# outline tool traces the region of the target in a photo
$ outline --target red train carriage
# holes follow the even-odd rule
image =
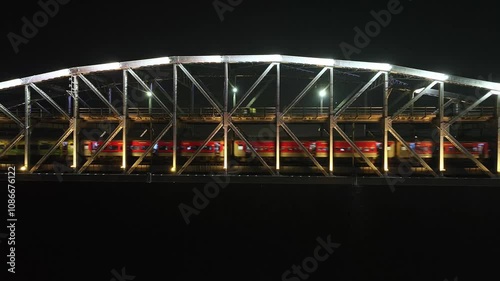
[[[469,153],[473,155],[477,159],[485,159],[489,158],[489,147],[487,142],[460,142],[460,144],[466,148]],[[466,158],[468,157],[464,154],[450,142],[444,142],[444,158]]]
[[[355,144],[367,158],[372,159],[376,159],[379,155],[379,153],[382,147],[382,143],[375,141],[354,141]],[[352,158],[354,153],[354,157],[358,158],[361,156],[356,152],[354,151],[349,143],[345,141],[334,141],[334,158]],[[316,157],[329,157],[329,143],[326,141],[317,141],[316,144]],[[389,141],[387,151],[388,149],[388,157],[391,158],[395,156],[395,141]]]
[[[198,157],[212,158],[223,157],[224,146],[223,141],[209,141],[203,148],[198,155]],[[190,157],[196,153],[196,152],[203,143],[203,141],[182,141],[180,144],[180,156]]]
[[[290,140],[280,141],[280,156],[284,158],[307,157],[306,153],[302,149],[295,141]],[[327,158],[329,155],[329,145],[327,141],[303,141],[302,143],[307,150],[314,156],[320,158]],[[249,141],[261,157],[275,157],[275,141],[268,140],[270,141]],[[374,141],[356,141],[355,143],[360,150],[370,159],[374,159],[378,157],[379,149],[381,147],[381,143]],[[349,158],[353,157],[353,152],[351,146],[346,141],[334,141],[334,158]],[[237,140],[234,144],[234,155],[237,157],[246,157],[252,152],[242,140]],[[395,153],[395,143],[391,141],[388,148],[389,153],[389,157],[394,157]],[[354,153],[355,157],[360,157],[358,153]]]
[[[99,155],[101,157],[111,157],[122,156],[123,152],[123,141],[119,140],[115,140],[117,141],[111,141],[102,151]],[[99,147],[103,145],[104,141],[93,141],[85,140],[83,143],[84,151],[84,155],[89,157],[95,154]]]
[[[173,154],[173,142],[161,141],[154,145],[152,151],[146,156],[150,156],[153,154],[162,157],[171,157]],[[143,155],[146,151],[150,145],[150,141],[136,140],[132,140],[130,143],[130,147],[131,155],[135,157],[139,157]]]
[[[434,145],[432,141],[420,141],[418,142],[408,142],[408,144],[413,151],[423,159],[431,159],[433,156]],[[397,144],[397,154],[398,158],[412,158],[413,156],[411,152],[407,150],[408,149],[399,142]]]
[[[261,157],[275,157],[275,141],[268,140],[266,141],[252,141],[250,142],[253,148],[258,152]],[[251,152],[250,148],[246,145],[245,141],[239,140],[234,141],[234,145],[233,149],[235,157],[247,157]]]

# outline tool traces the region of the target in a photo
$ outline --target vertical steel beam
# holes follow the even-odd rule
[[[79,167],[78,168],[79,158],[80,145],[79,138],[79,132],[80,130],[79,125],[80,120],[79,119],[79,91],[78,80],[76,76],[71,77],[72,82],[71,89],[73,97],[73,116],[74,120],[73,127],[74,125],[73,136],[73,162],[72,166],[75,171],[78,171]]]
[[[25,141],[24,162],[24,166],[27,172],[28,170],[29,172],[30,160],[30,148],[31,126],[31,94],[30,89],[28,85],[26,85],[25,88],[25,125],[24,123],[25,129]]]
[[[333,88],[334,78],[333,68],[330,68],[330,88],[329,97],[330,101],[329,106],[329,156],[329,171],[332,176],[334,169],[334,123],[335,121],[333,117],[334,111],[334,95],[333,97],[334,92]]]
[[[178,86],[178,77],[177,66],[175,63],[173,66],[173,112],[172,116],[173,126],[173,142],[172,165],[171,172],[175,173],[177,169],[177,112],[178,104],[177,106]]]
[[[229,67],[227,61],[224,65],[225,72],[224,87],[223,100],[224,98],[223,117],[223,123],[224,139],[223,154],[224,160],[223,167],[225,175],[227,175],[228,169],[228,129],[229,125],[228,102],[229,80]]]
[[[439,169],[440,173],[445,171],[444,156],[444,130],[448,129],[449,128],[445,127],[444,120],[444,84],[443,82],[439,82],[439,129],[440,127],[439,134]]]
[[[275,159],[276,165],[276,172],[279,176],[280,166],[280,147],[281,149],[280,142],[280,130],[281,122],[280,103],[281,81],[281,66],[282,65],[278,64],[276,65],[277,69],[277,76],[276,85],[277,89],[276,94],[276,138],[275,153],[276,161]]]
[[[388,171],[389,173],[388,154],[388,133],[390,124],[388,123],[390,122],[388,110],[389,87],[389,73],[385,71],[384,76],[383,101],[383,143],[382,147],[383,153],[382,152],[383,158],[383,165],[382,170],[385,175]]]
[[[127,136],[128,126],[127,122],[128,112],[128,79],[127,70],[123,70],[123,102],[122,123],[122,139],[123,143],[122,164],[121,168],[125,171],[127,170]]]
[[[497,153],[496,157],[497,159],[497,173],[500,174],[500,93],[497,97],[496,115],[497,119]]]

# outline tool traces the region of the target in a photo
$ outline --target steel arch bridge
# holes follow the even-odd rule
[[[10,165],[18,165],[25,174],[49,172],[76,174],[98,172],[122,174],[155,173],[173,175],[221,172],[225,174],[308,175],[318,174],[328,177],[352,172],[382,177],[387,175],[444,177],[448,175],[497,177],[500,171],[500,83],[469,78],[381,63],[279,55],[232,55],[228,56],[175,56],[70,68],[8,81],[0,82],[0,125],[2,133],[0,156],[3,171]]]

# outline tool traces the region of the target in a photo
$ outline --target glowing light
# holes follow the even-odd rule
[[[152,97],[153,93],[149,91],[146,93],[148,97]]]
[[[27,167],[26,166],[22,166],[20,169],[20,171],[26,171],[27,169]]]
[[[378,70],[386,71],[390,71],[391,70],[393,66],[389,64],[383,63],[377,64],[379,63],[375,64],[375,68]]]
[[[173,167],[169,170],[172,172],[176,172],[176,167]]]
[[[61,69],[63,70],[59,70],[48,73],[46,75],[55,77],[70,76],[71,74],[71,70],[69,69]]]
[[[433,80],[440,81],[445,81],[449,79],[449,76],[441,73],[430,73],[424,76],[425,77]]]
[[[93,66],[94,71],[103,71],[116,70],[121,68],[121,64],[118,62],[114,62],[112,63],[102,64]]]
[[[319,92],[320,97],[322,97],[322,98],[326,96],[327,94],[327,93],[326,89],[324,89]]]
[[[331,59],[313,58],[309,58],[308,61],[309,63],[322,66],[334,66],[335,64],[335,60]]]
[[[233,93],[237,93],[238,92],[238,88],[234,87],[233,86],[232,91]]]
[[[15,79],[7,81],[3,82],[0,82],[0,89],[2,89],[14,87],[22,85],[23,83],[22,79]]]
[[[282,62],[283,60],[283,59],[282,55],[265,55],[266,59],[265,60],[273,62]]]
[[[146,60],[145,64],[148,65],[156,65],[169,64],[171,61],[172,60],[168,57],[160,57],[162,58],[158,58]]]

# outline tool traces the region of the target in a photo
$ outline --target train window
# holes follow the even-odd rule
[[[415,150],[416,146],[417,145],[413,142],[408,144],[410,145],[409,146],[411,150]]]
[[[312,150],[312,152],[316,151],[316,143],[312,143],[309,148],[311,152]]]
[[[113,145],[109,145],[105,148],[108,150],[118,150],[118,146]]]
[[[149,146],[141,146],[141,150],[146,150],[148,147]]]
[[[158,150],[158,144],[155,144],[153,147],[154,150]]]
[[[99,145],[100,144],[96,142],[92,142],[92,149],[94,150],[98,149]]]

